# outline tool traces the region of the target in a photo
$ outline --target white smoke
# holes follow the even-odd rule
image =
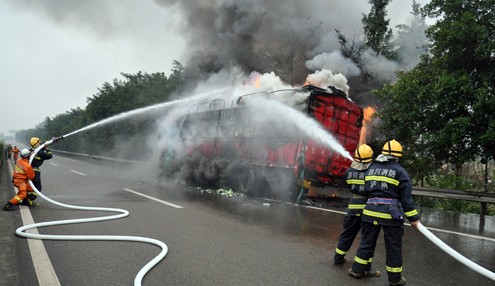
[[[306,67],[311,70],[321,70],[325,69],[330,70],[336,73],[340,73],[348,77],[353,76],[357,76],[361,73],[359,69],[354,62],[348,58],[344,57],[340,51],[334,51],[329,53],[325,52],[317,55],[311,59],[306,62]]]
[[[399,69],[399,65],[397,62],[389,60],[382,55],[377,55],[376,52],[371,49],[368,49],[363,52],[362,56],[363,66],[373,77],[373,78],[382,83],[393,82],[397,79],[397,72]]]
[[[347,84],[347,79],[344,75],[340,73],[336,74],[329,70],[317,70],[315,73],[308,75],[307,80],[310,84],[323,88],[327,88],[328,86],[332,86],[336,87],[344,92],[348,94],[350,88]]]

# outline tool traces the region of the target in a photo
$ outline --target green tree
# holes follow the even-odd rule
[[[466,106],[468,114],[466,120],[473,135],[472,144],[481,149],[479,156],[486,158],[495,158],[495,119],[492,115],[495,111],[495,98],[494,94],[495,74],[495,14],[493,10],[495,0],[483,0],[469,1],[465,0],[443,1],[435,0],[425,6],[424,11],[428,16],[441,19],[428,30],[428,36],[435,40],[432,49],[434,64],[450,74],[454,74],[464,82],[458,93],[468,105]]]
[[[431,41],[430,54],[423,57],[419,65],[409,72],[400,73],[396,83],[386,86],[377,92],[383,107],[378,113],[383,123],[383,132],[411,145],[416,156],[421,153],[435,163],[448,162],[454,164],[457,176],[461,175],[462,163],[480,157],[495,156],[495,118],[491,115],[495,113],[494,79],[495,67],[494,62],[495,48],[494,41],[495,29],[493,13],[494,0],[480,1],[455,0],[451,1],[435,0],[424,7],[424,14],[436,18],[437,22],[429,28],[427,34]]]
[[[362,22],[363,24],[365,40],[364,41],[365,45],[373,49],[378,55],[382,55],[389,59],[395,59],[396,56],[391,42],[392,35],[392,31],[389,27],[390,19],[386,19],[387,13],[386,9],[391,0],[368,0],[371,5],[371,12],[367,15],[363,14]]]

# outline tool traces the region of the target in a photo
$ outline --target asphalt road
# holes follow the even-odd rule
[[[344,216],[338,212],[294,206],[290,204],[235,196],[230,198],[193,190],[176,183],[157,185],[153,179],[153,170],[142,166],[132,169],[56,156],[42,166],[43,193],[60,202],[77,205],[122,208],[131,212],[129,217],[114,221],[40,228],[39,233],[73,235],[77,234],[128,235],[149,237],[163,241],[169,248],[168,256],[145,276],[142,285],[387,285],[383,240],[382,235],[379,239],[373,265],[383,273],[382,277],[356,280],[346,274],[358,244],[352,247],[346,265],[334,266],[331,260]],[[76,241],[43,241],[56,274],[61,285],[132,285],[137,272],[161,251],[157,246],[132,242]],[[446,254],[414,229],[406,225],[404,239],[404,275],[410,285],[495,285],[493,281],[471,270]],[[1,212],[0,227],[2,252],[0,285],[38,285],[36,276],[27,247],[26,239],[15,236],[14,231],[21,224],[18,212]],[[480,239],[456,234],[433,231],[437,236],[459,252],[491,271],[495,271],[495,241],[491,239]],[[108,215],[100,212],[68,210],[39,199],[42,206],[30,209],[35,222]],[[1,198],[4,202],[14,194],[9,188],[8,174],[3,169]],[[176,208],[124,190],[129,189],[183,207]]]

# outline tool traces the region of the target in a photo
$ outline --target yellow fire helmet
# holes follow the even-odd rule
[[[355,153],[354,158],[357,162],[364,163],[368,163],[372,161],[373,156],[373,152],[372,148],[368,145],[366,144],[362,144],[356,149]]]
[[[400,143],[394,139],[385,143],[382,150],[382,154],[387,155],[398,157],[402,157],[402,153],[403,149]]]
[[[40,138],[36,137],[32,137],[30,140],[30,146],[31,144],[32,148],[35,148],[39,146],[40,144],[40,140],[41,142]]]

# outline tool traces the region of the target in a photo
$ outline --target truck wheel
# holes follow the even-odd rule
[[[256,193],[257,185],[257,177],[256,173],[253,169],[247,168],[244,171],[240,172],[240,173],[237,179],[237,187],[238,191],[244,194],[249,195],[253,195]]]
[[[273,169],[268,172],[267,180],[270,191],[271,196],[275,197],[276,199],[280,199],[288,201],[292,201],[292,198],[294,195],[295,190],[299,190],[296,179],[291,170],[287,169]]]

